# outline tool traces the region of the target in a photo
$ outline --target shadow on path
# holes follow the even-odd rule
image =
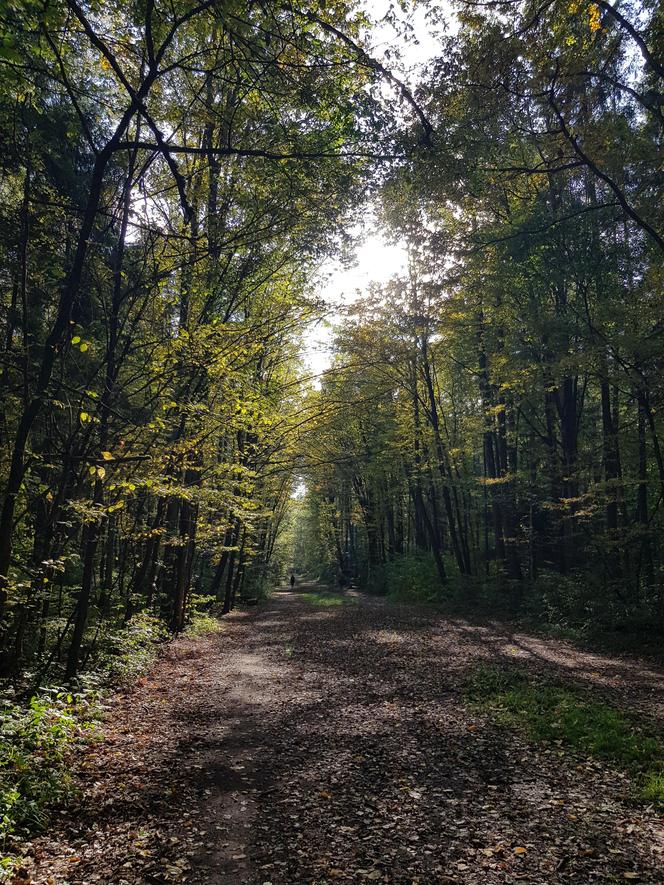
[[[178,881],[227,885],[353,882],[416,883],[580,883],[624,881],[626,872],[647,883],[661,882],[664,842],[662,821],[647,809],[630,804],[627,777],[602,765],[566,756],[558,746],[536,747],[464,706],[460,689],[476,664],[488,661],[565,677],[621,699],[632,685],[645,710],[662,704],[660,675],[618,660],[586,654],[562,644],[442,617],[428,609],[391,605],[356,593],[342,605],[315,605],[306,595],[319,587],[307,585],[276,593],[269,604],[230,616],[220,634],[174,643],[151,677],[115,701],[104,742],[84,765],[85,789],[79,809],[59,832],[35,844],[38,857],[34,881],[139,883]]]

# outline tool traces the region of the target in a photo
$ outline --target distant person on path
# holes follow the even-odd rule
[[[294,574],[291,574],[290,579],[290,585],[291,589],[293,589],[295,584],[295,578]]]

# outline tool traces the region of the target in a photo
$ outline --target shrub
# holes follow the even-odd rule
[[[155,644],[169,635],[168,630],[160,619],[144,612],[133,616],[122,629],[110,630],[104,634],[100,642],[100,648],[95,662],[96,666],[97,676],[101,676],[105,683],[115,684],[135,678],[148,669],[154,661],[156,650]],[[81,681],[85,682],[85,675]]]
[[[0,729],[0,841],[4,845],[9,836],[24,834],[42,829],[46,825],[49,807],[68,798],[73,790],[68,760],[75,746],[92,727],[97,708],[96,696],[91,692],[74,695],[63,690],[47,689],[32,698],[27,707],[5,700],[2,706],[2,725]]]
[[[433,557],[427,554],[410,554],[395,559],[383,565],[376,573],[369,585],[370,591],[386,594],[396,601],[433,602],[441,598],[442,590]]]

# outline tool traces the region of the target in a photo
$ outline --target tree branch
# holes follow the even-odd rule
[[[644,59],[656,75],[664,80],[664,66],[656,60],[647,45],[644,39],[636,29],[617,9],[605,0],[598,0],[597,5],[616,21],[626,30],[639,47]]]
[[[577,137],[571,133],[558,106],[555,101],[555,97],[552,89],[549,94],[549,103],[555,114],[560,124],[562,132],[577,154],[594,174],[608,185],[615,195],[620,205],[624,211],[640,228],[646,232],[662,251],[664,251],[664,239],[631,205],[626,198],[622,190],[610,176],[601,170],[585,152],[579,143]]]
[[[322,19],[309,10],[306,14],[307,19],[317,24],[325,31],[331,34],[351,48],[364,65],[378,73],[397,89],[399,93],[415,112],[424,130],[426,144],[432,145],[433,127],[408,87],[382,64],[371,56],[360,46],[346,34],[328,22]]]

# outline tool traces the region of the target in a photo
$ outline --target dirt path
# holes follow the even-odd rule
[[[229,617],[221,634],[174,643],[150,677],[112,701],[102,741],[88,752],[82,766],[83,798],[78,808],[65,814],[50,836],[33,841],[22,881],[40,883],[141,883],[177,881],[231,885],[346,882],[433,883],[664,882],[664,822],[647,809],[630,804],[626,777],[597,764],[579,764],[556,747],[537,749],[466,708],[459,688],[479,660],[514,662],[596,686],[597,691],[651,712],[662,711],[662,674],[623,661],[579,652],[565,644],[449,620],[427,611],[389,605],[363,598],[344,606],[313,606],[297,593],[282,592],[263,608]]]

